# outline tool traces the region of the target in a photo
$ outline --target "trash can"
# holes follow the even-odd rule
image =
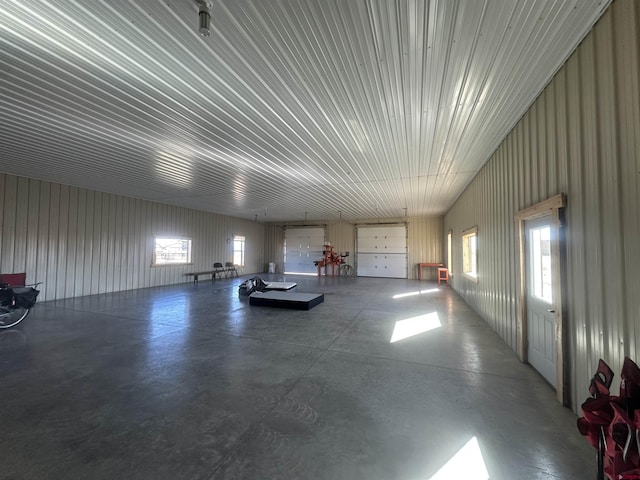
[[[268,272],[269,274],[273,274],[276,273],[275,270],[275,263],[271,262],[270,264],[269,262]]]

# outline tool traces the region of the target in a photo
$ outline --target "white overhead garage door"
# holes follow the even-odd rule
[[[407,278],[407,225],[390,225],[388,226],[363,226],[357,228],[357,276],[397,278]]]
[[[317,268],[313,262],[322,259],[325,240],[325,231],[324,227],[307,227],[301,228],[291,227],[287,227],[285,233],[285,273],[317,274]]]

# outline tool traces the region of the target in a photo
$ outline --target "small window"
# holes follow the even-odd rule
[[[233,247],[233,261],[234,265],[239,266],[244,266],[245,236],[234,236]]]
[[[452,276],[452,236],[453,232],[449,229],[447,240],[447,265],[449,276]]]
[[[463,257],[463,272],[465,276],[477,282],[478,280],[477,257],[477,226],[465,231],[462,233]]]
[[[173,237],[162,237],[156,236],[154,239],[154,248],[152,266],[192,264],[191,256],[192,244],[192,240],[187,238]]]

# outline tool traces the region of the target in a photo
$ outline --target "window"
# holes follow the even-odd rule
[[[465,276],[477,282],[478,277],[477,264],[477,227],[474,227],[463,232],[462,236],[463,252],[463,272]]]
[[[449,276],[453,275],[452,274],[452,235],[453,231],[449,230],[447,240],[447,265]]]
[[[530,256],[531,295],[550,304],[552,303],[552,274],[551,267],[552,263],[551,256],[551,227],[547,225],[540,227],[530,229]]]
[[[156,236],[154,239],[154,246],[152,266],[173,265],[178,265],[191,264],[191,254],[192,240],[187,238],[173,237],[162,237]]]
[[[234,265],[240,266],[244,266],[245,239],[245,237],[235,235],[233,242],[233,261]]]

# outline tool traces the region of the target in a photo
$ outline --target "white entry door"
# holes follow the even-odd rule
[[[285,232],[285,264],[284,273],[317,274],[317,268],[313,262],[323,258],[323,254],[325,238],[325,229],[322,227],[288,227]]]
[[[526,266],[527,340],[528,346],[527,355],[530,364],[537,370],[555,387],[557,383],[556,374],[556,319],[553,294],[554,288],[552,271],[554,258],[551,254],[551,237],[554,233],[551,216],[545,216],[525,223]]]
[[[357,228],[357,276],[396,278],[407,278],[407,225],[390,225],[388,226],[363,226]]]

